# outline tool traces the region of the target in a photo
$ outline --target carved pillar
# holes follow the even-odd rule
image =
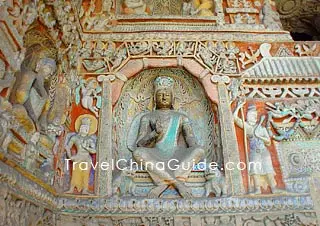
[[[98,149],[97,158],[98,166],[101,166],[102,162],[108,162],[108,170],[102,170],[101,167],[97,167],[96,178],[95,178],[98,183],[95,187],[95,193],[100,196],[112,196],[112,172],[111,168],[112,164],[112,101],[111,97],[112,93],[111,81],[113,81],[116,77],[109,75],[110,76],[101,75],[98,77],[98,81],[103,83],[102,86],[102,106],[100,111],[99,124],[99,134]]]
[[[320,173],[313,173],[310,178],[310,192],[312,199],[312,200],[314,204],[314,208],[316,212],[317,218],[318,223],[320,223],[320,200],[319,196],[320,188]]]
[[[229,83],[230,81],[229,77],[223,76],[212,76],[211,81],[217,85],[218,92],[219,114],[219,120],[221,124],[221,136],[223,153],[224,159],[224,163],[232,162],[233,164],[234,170],[229,170],[225,168],[225,174],[227,182],[231,185],[231,195],[235,195],[244,194],[245,192],[242,179],[241,171],[237,169],[236,165],[240,162],[240,158],[234,123],[231,107],[230,105],[226,83]]]

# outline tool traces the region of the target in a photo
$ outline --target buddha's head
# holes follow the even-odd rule
[[[40,75],[44,77],[44,79],[48,79],[50,77],[55,73],[56,69],[56,63],[54,59],[50,58],[43,58],[39,60],[36,66],[36,72]]]
[[[157,77],[154,82],[155,91],[154,96],[155,101],[156,109],[172,109],[173,107],[173,89],[174,81],[173,79],[169,77],[161,76],[162,77]]]
[[[85,118],[87,117],[83,118],[81,121],[81,124],[79,130],[79,134],[80,136],[84,136],[84,137],[88,135],[90,130],[90,126],[91,122],[90,118]]]
[[[255,125],[257,122],[258,113],[255,105],[249,105],[247,115],[247,120],[248,124],[253,125]]]

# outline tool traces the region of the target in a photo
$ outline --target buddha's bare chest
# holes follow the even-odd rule
[[[168,112],[159,112],[157,113],[155,112],[150,119],[150,124],[152,128],[153,129],[154,129],[160,126],[163,129],[167,129],[170,125],[172,122],[172,120],[173,114],[171,114]]]

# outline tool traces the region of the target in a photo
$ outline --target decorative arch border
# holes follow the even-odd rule
[[[232,162],[236,163],[240,162],[240,157],[230,104],[229,103],[227,84],[230,80],[228,76],[213,75],[205,68],[194,59],[168,58],[149,58],[133,59],[129,59],[116,73],[107,75],[99,75],[97,79],[103,83],[102,100],[102,107],[100,113],[98,152],[97,161],[107,161],[111,166],[112,162],[112,108],[118,100],[125,82],[129,79],[134,77],[144,70],[152,68],[158,68],[179,67],[186,70],[193,76],[198,79],[202,86],[210,101],[218,106],[218,114],[221,130],[222,150],[225,162]],[[95,186],[97,195],[102,196],[112,196],[112,171],[103,171],[98,169],[96,173],[96,181],[99,181],[99,184]],[[237,170],[226,170],[226,180],[231,189],[231,195],[240,195],[245,193],[242,179],[241,172]]]

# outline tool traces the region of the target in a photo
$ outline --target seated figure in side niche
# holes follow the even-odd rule
[[[54,59],[48,58],[39,59],[34,70],[32,70],[22,65],[21,72],[17,73],[16,78],[16,82],[13,89],[10,99],[12,104],[18,104],[23,105],[26,110],[28,115],[34,123],[38,131],[43,130],[44,132],[47,128],[47,119],[48,113],[50,109],[49,91],[45,87],[45,81],[50,79],[54,74],[56,70],[56,63]]]
[[[182,197],[188,198],[192,197],[191,189],[187,187],[184,183],[188,177],[192,169],[193,164],[197,163],[205,156],[205,152],[203,148],[197,144],[197,140],[194,135],[190,120],[187,116],[173,109],[173,102],[174,98],[173,91],[174,81],[172,78],[163,76],[164,77],[157,77],[154,82],[154,88],[155,110],[142,116],[139,128],[138,137],[134,147],[128,147],[133,153],[134,158],[138,163],[142,164],[151,177],[156,187],[152,189],[148,195],[151,198],[157,198],[171,185],[179,192]],[[164,167],[155,167],[158,162],[164,163]]]
[[[123,10],[124,14],[129,14],[142,15],[146,15],[150,14],[150,10],[145,1],[143,0],[124,0],[123,5]]]
[[[249,161],[256,163],[262,167],[251,167],[249,170],[249,175],[253,177],[255,190],[254,191],[255,194],[261,194],[261,186],[268,187],[263,185],[270,185],[271,189],[273,193],[278,193],[282,191],[276,187],[276,182],[274,177],[275,173],[272,162],[270,153],[266,147],[271,145],[271,140],[267,130],[262,124],[264,117],[263,116],[258,124],[257,119],[258,113],[255,105],[250,105],[248,108],[247,117],[247,121],[243,122],[238,115],[241,108],[246,102],[239,102],[234,112],[234,120],[237,126],[241,128],[245,128],[249,141],[250,152],[249,155]],[[266,183],[262,182],[266,181]]]
[[[206,16],[212,16],[214,15],[213,12],[214,5],[213,0],[193,0],[193,3],[194,9],[191,13],[193,14],[191,15]]]
[[[97,129],[97,121],[95,117],[91,115],[83,115],[78,117],[76,121],[75,126],[77,133],[73,133],[69,134],[66,140],[66,144],[65,148],[68,156],[70,160],[71,159],[73,163],[72,169],[72,176],[70,184],[70,189],[66,193],[74,193],[74,190],[76,187],[78,192],[82,191],[82,194],[89,194],[89,181],[92,159],[90,154],[96,154],[96,138],[94,134]],[[71,150],[74,145],[77,151],[75,155],[72,155]]]

